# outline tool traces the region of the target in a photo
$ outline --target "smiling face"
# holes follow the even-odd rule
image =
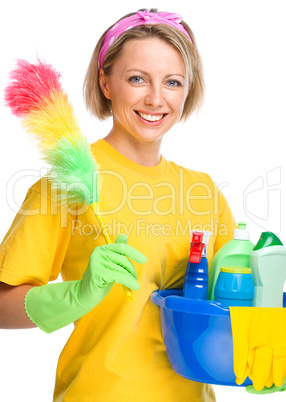
[[[119,138],[128,137],[140,141],[161,141],[163,136],[180,118],[182,114],[185,100],[188,94],[188,86],[184,61],[179,51],[161,39],[154,38],[140,40],[134,39],[127,42],[124,46],[118,59],[113,66],[111,74],[107,77],[101,69],[100,74],[100,85],[105,97],[112,101],[113,127],[111,134]]]

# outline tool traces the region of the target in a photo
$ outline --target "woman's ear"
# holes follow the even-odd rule
[[[109,81],[108,76],[106,76],[102,68],[101,68],[99,72],[99,81],[100,87],[105,97],[110,100],[111,98],[109,83]]]

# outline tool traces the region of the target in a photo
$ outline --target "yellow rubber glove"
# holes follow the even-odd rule
[[[260,391],[256,391],[252,384],[246,387],[246,391],[249,393],[256,394],[267,394],[271,393],[280,392],[286,391],[286,377],[285,380],[282,385],[281,387],[277,387],[274,385],[273,385],[270,387],[265,387]]]
[[[264,386],[270,386],[274,383],[275,386],[280,387],[284,382],[286,375],[286,309],[282,308],[254,308],[257,310],[253,326],[250,342],[250,346],[251,350],[254,350],[254,359],[252,368],[249,377],[253,382],[253,385],[256,390],[260,390],[264,388]]]
[[[232,327],[234,358],[234,372],[236,376],[236,382],[239,384],[243,383],[247,376],[252,380],[254,388],[258,391],[262,390],[265,386],[269,387],[274,383],[276,387],[281,387],[286,377],[286,309],[282,308],[238,307],[230,307],[231,323]]]
[[[253,364],[253,360],[254,352],[250,350],[250,339],[255,312],[255,308],[239,307],[229,307],[230,312],[232,332],[233,342],[233,356],[234,372],[236,376],[236,382],[239,386],[244,382],[248,375]]]

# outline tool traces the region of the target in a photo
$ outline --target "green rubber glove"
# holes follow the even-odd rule
[[[255,394],[267,394],[286,390],[286,377],[283,383],[280,387],[275,386],[274,384],[270,387],[265,387],[260,391],[255,390],[255,388],[251,385],[247,386],[246,389],[247,392]]]
[[[137,275],[134,266],[127,257],[139,263],[146,263],[146,257],[134,248],[126,244],[127,240],[127,236],[123,234],[118,236],[115,243],[96,247],[90,257],[88,266],[81,280],[69,281],[45,285],[31,288],[27,293],[25,300],[25,310],[30,319],[41,329],[46,333],[50,333],[75,321],[90,311],[106,296],[113,286],[114,282],[120,283],[133,290],[137,290],[140,286],[136,279]]]

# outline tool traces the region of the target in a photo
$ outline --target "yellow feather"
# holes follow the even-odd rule
[[[74,115],[72,106],[68,101],[67,96],[61,92],[54,92],[49,95],[49,98],[43,99],[42,103],[38,109],[29,113],[27,117],[23,119],[22,123],[27,133],[30,134],[39,141],[39,147],[42,149],[47,149],[53,147],[63,136],[73,142],[81,136],[81,131],[77,121]]]

